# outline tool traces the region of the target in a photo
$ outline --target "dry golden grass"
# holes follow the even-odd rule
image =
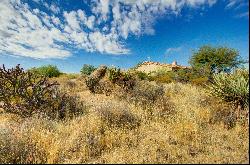
[[[78,94],[88,107],[87,111],[84,115],[65,121],[54,121],[43,118],[32,117],[30,118],[20,118],[17,116],[9,114],[0,114],[0,162],[3,163],[245,163],[249,162],[249,132],[248,125],[235,121],[232,127],[227,126],[228,123],[223,120],[214,120],[215,116],[224,107],[224,104],[209,96],[204,89],[190,85],[176,84],[170,84],[164,85],[166,100],[172,106],[171,111],[167,116],[162,115],[163,112],[161,108],[156,106],[145,108],[134,104],[124,99],[120,99],[115,96],[107,96],[100,94],[91,94],[86,88],[83,82],[79,78],[73,79],[62,77],[56,78],[61,84],[62,88],[74,94]],[[67,81],[71,81],[75,82],[75,86],[67,86]],[[225,109],[230,111],[230,106]]]

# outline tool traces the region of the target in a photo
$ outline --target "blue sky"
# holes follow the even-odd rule
[[[124,68],[128,68],[133,66],[142,61],[149,60],[170,63],[175,60],[182,65],[188,65],[188,59],[192,55],[192,51],[197,50],[201,45],[226,46],[239,50],[240,54],[244,59],[248,59],[249,53],[249,4],[248,0],[178,0],[180,1],[168,0],[101,0],[97,1],[89,0],[56,0],[52,1],[40,0],[0,0],[0,64],[4,64],[10,67],[14,66],[19,63],[25,68],[50,64],[56,65],[64,72],[78,72],[84,64],[91,64],[97,66],[102,64],[118,66]]]

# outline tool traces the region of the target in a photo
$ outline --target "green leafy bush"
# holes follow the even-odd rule
[[[89,75],[97,69],[98,68],[96,68],[92,65],[84,64],[84,65],[81,70],[80,72],[82,73],[80,74]]]
[[[236,50],[231,48],[225,47],[221,47],[201,46],[198,51],[195,51],[191,57],[190,56],[189,62],[193,68],[200,72],[204,75],[210,76],[214,73],[226,72],[230,72],[233,68],[237,68],[244,64],[245,62],[240,58],[239,51]]]
[[[50,78],[55,77],[57,77],[61,75],[62,74],[58,68],[56,67],[58,66],[50,65],[44,65],[46,66],[42,66],[37,68],[33,68],[28,71],[35,73],[36,74],[37,74],[45,76]]]
[[[240,107],[240,109],[249,106],[249,72],[245,70],[238,70],[231,74],[224,73],[214,74],[213,77],[214,81],[209,87],[211,94],[222,99],[223,100],[227,102],[231,102]]]
[[[71,117],[82,112],[83,104],[77,100],[79,99],[75,96],[71,96],[61,92],[58,88],[57,83],[55,82],[50,83],[46,77],[35,74],[31,72],[26,72],[18,65],[14,68],[10,69],[6,69],[3,64],[3,68],[0,67],[0,108],[3,108],[5,112],[14,113],[19,115],[23,117],[28,117],[34,114],[44,115],[53,118],[63,119],[67,117]]]

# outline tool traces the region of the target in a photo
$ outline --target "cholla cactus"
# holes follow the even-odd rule
[[[240,109],[242,109],[248,106],[249,106],[249,72],[245,70],[238,70],[231,74],[222,73],[216,74],[212,77],[214,78],[214,83],[209,86],[211,94],[220,98],[225,101],[234,103]]]
[[[119,79],[122,75],[120,68],[118,68],[112,67],[114,68],[110,68],[109,71],[109,80],[114,83]]]
[[[128,90],[132,89],[135,84],[135,80],[133,76],[128,72],[124,72],[119,68],[112,67],[114,68],[110,68],[108,73],[108,77],[111,82],[118,85],[122,87],[123,89]]]
[[[79,102],[78,104],[77,98],[66,94],[59,91],[57,82],[50,83],[46,76],[44,77],[31,72],[25,72],[23,68],[18,65],[14,68],[10,69],[6,69],[4,65],[0,69],[0,107],[6,112],[10,113],[14,113],[24,117],[29,117],[35,113],[45,115],[51,118],[57,118],[62,119],[66,117],[74,115],[81,112],[83,105]]]
[[[98,90],[99,86],[99,82],[105,75],[107,68],[106,66],[101,66],[97,69],[87,77],[85,81],[87,86],[92,93],[96,93]]]

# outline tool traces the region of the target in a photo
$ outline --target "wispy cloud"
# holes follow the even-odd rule
[[[182,46],[178,47],[169,48],[165,51],[165,55],[168,55],[174,53],[180,52],[182,50]]]
[[[242,18],[244,17],[249,18],[249,1],[247,0],[228,0],[228,2],[225,8],[227,10],[234,10],[235,14],[235,18]]]
[[[229,0],[229,1],[225,8],[228,9],[229,9],[235,6],[238,2],[238,0]]]
[[[244,17],[249,18],[249,11],[245,12],[235,15],[237,16],[234,17],[239,18],[243,18]]]
[[[96,51],[101,53],[114,54],[127,54],[131,51],[126,47],[125,42],[130,36],[140,36],[146,34],[154,35],[154,29],[153,25],[157,18],[163,14],[174,15],[178,15],[184,7],[195,8],[214,5],[217,0],[180,0],[176,1],[148,0],[137,1],[131,0],[106,0],[90,1],[88,12],[81,8],[69,11],[64,10],[60,5],[48,0],[32,0],[39,5],[45,6],[47,10],[41,10],[44,8],[35,8],[26,3],[22,0],[0,0],[0,53],[4,53],[19,56],[26,56],[34,58],[65,58],[71,55],[73,49],[82,49],[88,52],[92,52]],[[170,51],[176,51],[173,49]]]
[[[248,2],[249,4],[248,0],[228,0],[228,3],[225,8],[227,9],[236,8],[247,6],[248,6]]]

